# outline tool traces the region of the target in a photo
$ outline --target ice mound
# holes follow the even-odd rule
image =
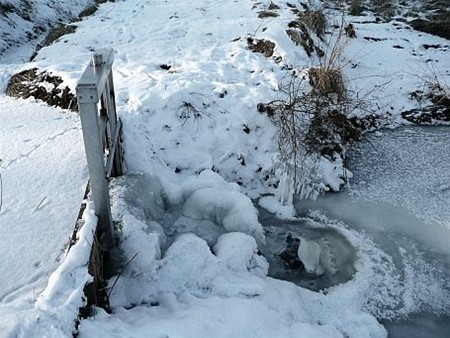
[[[252,201],[247,196],[235,191],[226,191],[214,188],[204,188],[196,191],[188,198],[183,207],[182,211],[182,215],[198,221],[207,220],[220,225],[229,232],[242,232],[254,237],[259,244],[264,244],[265,240],[263,230],[261,225],[258,221],[257,211],[253,205]]]
[[[260,253],[257,248],[257,244],[254,238],[242,233],[235,232],[221,235],[213,249],[219,259],[227,268],[236,272],[242,271],[246,272],[249,271],[256,275],[263,277],[267,275],[269,265],[267,261]]]
[[[327,238],[321,238],[317,240],[310,240],[300,236],[300,244],[298,250],[298,257],[303,264],[307,272],[319,275],[326,273],[333,275],[338,272],[338,268],[336,264],[336,255]]]

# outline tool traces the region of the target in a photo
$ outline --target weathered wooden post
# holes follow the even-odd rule
[[[108,249],[114,245],[114,229],[112,220],[108,184],[108,177],[122,175],[122,153],[120,142],[121,122],[117,119],[112,69],[114,57],[112,48],[94,53],[90,63],[86,68],[76,87],[76,93],[81,122],[90,180],[90,186],[96,214],[98,218],[97,232],[102,246]]]

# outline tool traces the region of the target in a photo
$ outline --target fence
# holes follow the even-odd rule
[[[84,71],[76,88],[76,94],[80,115],[86,155],[90,179],[90,188],[95,209],[95,213],[98,218],[97,233],[101,246],[107,249],[111,248],[115,242],[108,187],[108,178],[122,175],[122,151],[120,143],[121,121],[117,118],[112,68],[114,57],[112,48],[94,53],[91,61]]]

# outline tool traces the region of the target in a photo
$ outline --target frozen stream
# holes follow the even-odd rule
[[[282,220],[260,207],[258,217],[251,202],[233,190],[227,190],[227,184],[219,175],[209,172],[175,186],[163,183],[154,175],[143,174],[127,175],[116,184],[116,212],[123,215],[124,237],[123,247],[130,257],[139,249],[136,244],[142,242],[141,252],[148,251],[148,243],[144,241],[147,235],[136,230],[136,225],[141,227],[153,242],[162,233],[161,251],[164,258],[183,233],[194,233],[208,244],[212,253],[218,240],[224,233],[236,231],[252,233],[248,228],[228,228],[225,221],[230,214],[237,217],[232,225],[262,223],[266,243],[258,243],[258,248],[269,263],[269,276],[291,282],[314,291],[332,308],[341,311],[363,311],[371,314],[388,329],[390,337],[448,337],[450,332],[450,216],[447,206],[450,201],[450,157],[448,128],[440,127],[421,128],[413,127],[382,132],[381,136],[370,136],[351,153],[349,166],[354,174],[351,184],[340,193],[326,195],[315,201],[295,201],[298,219]],[[142,300],[138,297],[129,306]],[[159,247],[154,253],[158,257]],[[211,188],[217,185],[222,189]]]
[[[323,216],[330,220],[341,222],[342,226],[365,235],[393,261],[391,273],[400,275],[397,285],[379,300],[379,319],[388,329],[390,337],[450,337],[450,331],[450,143],[450,129],[446,127],[411,127],[384,131],[382,136],[371,135],[350,154],[349,168],[354,174],[351,185],[339,194],[329,194],[315,201],[301,202],[296,203],[297,211],[304,216],[319,217]],[[380,273],[387,279],[392,278],[380,265]],[[389,296],[393,302],[389,305]]]

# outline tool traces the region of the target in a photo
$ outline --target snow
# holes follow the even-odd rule
[[[365,235],[316,214],[317,228],[328,226],[341,232],[359,252],[354,279],[323,292],[313,292],[291,283],[268,277],[268,263],[258,250],[265,244],[265,235],[252,199],[261,197],[258,204],[285,219],[295,219],[293,179],[279,168],[275,126],[256,109],[257,104],[280,98],[279,83],[291,68],[301,70],[319,63],[316,57],[308,58],[302,47],[294,46],[284,31],[295,15],[280,0],[279,18],[258,19],[256,14],[266,6],[252,1],[181,1],[129,0],[102,4],[94,15],[77,22],[77,31],[40,50],[33,62],[18,64],[13,54],[5,54],[0,63],[0,83],[3,90],[9,76],[17,70],[35,67],[61,77],[72,92],[94,48],[113,48],[115,52],[114,74],[118,114],[122,120],[127,175],[111,182],[114,219],[119,223],[120,246],[125,263],[122,275],[112,277],[108,285],[117,282],[111,291],[111,314],[97,308],[95,315],[80,322],[78,337],[107,336],[186,336],[387,337],[387,331],[376,319],[397,317],[396,307],[404,302],[406,315],[427,300],[447,314],[446,292],[428,273],[432,269],[424,259],[423,268],[414,285],[415,265],[406,265],[407,285],[403,285],[393,260]],[[0,167],[3,183],[3,204],[0,213],[0,248],[2,256],[0,283],[0,332],[7,337],[49,336],[58,337],[72,336],[79,307],[85,305],[83,287],[90,279],[86,265],[96,220],[89,202],[78,241],[64,257],[64,251],[77,216],[87,177],[78,115],[49,107],[33,100],[18,100],[0,96]],[[448,41],[408,29],[402,22],[372,23],[373,17],[352,17],[357,33],[343,56],[344,71],[354,90],[388,115],[390,126],[405,123],[398,113],[418,106],[408,95],[434,77],[448,83]],[[317,197],[320,190],[339,190],[350,175],[340,158],[306,158],[309,175],[302,196]],[[322,242],[309,242],[316,254],[301,245],[299,255],[309,270],[320,274],[327,264]],[[44,21],[58,13],[64,20],[90,2],[73,0],[48,10],[42,0],[32,3]],[[272,59],[246,49],[248,36],[277,42]],[[432,285],[419,294],[410,293],[425,283]],[[424,49],[426,43],[439,44],[440,48]],[[441,181],[438,188],[447,191],[448,182]],[[444,211],[439,216],[442,223],[449,220]],[[18,30],[14,41],[20,41],[23,31]],[[414,259],[404,252],[405,263]],[[313,39],[324,48],[327,42]],[[2,19],[0,29],[7,27]]]
[[[366,314],[356,312],[350,308],[343,312],[336,312],[334,300],[322,294],[299,288],[293,284],[265,277],[267,272],[267,263],[263,257],[257,255],[254,238],[241,233],[227,233],[218,239],[213,254],[205,241],[194,234],[181,234],[168,250],[150,279],[140,279],[136,273],[129,272],[120,278],[113,292],[130,293],[133,288],[140,293],[134,295],[134,304],[115,304],[115,312],[110,315],[99,309],[95,317],[82,321],[79,332],[81,337],[88,337],[103,331],[112,336],[132,333],[132,335],[209,336],[229,337],[238,335],[249,336],[307,336],[311,334],[338,337],[344,336],[359,337],[362,333],[376,337],[383,337],[386,333],[383,327],[372,317]],[[138,279],[145,284],[136,289],[136,284]]]
[[[89,202],[83,215],[83,226],[78,233],[77,240],[61,263],[51,275],[43,292],[38,295],[35,291],[31,296],[29,291],[11,301],[6,302],[2,300],[0,307],[0,331],[3,337],[70,337],[75,328],[75,321],[78,316],[79,308],[86,305],[86,301],[83,290],[86,283],[91,281],[92,277],[88,274],[87,266],[98,218],[94,214],[93,205]]]
[[[0,100],[0,143],[2,187],[2,207],[0,213],[0,242],[3,249],[2,254],[0,285],[0,300],[7,302],[23,294],[34,290],[38,293],[42,291],[49,275],[59,264],[75,223],[87,180],[87,175],[82,144],[81,130],[77,116],[32,101],[18,100],[2,96]],[[24,261],[23,253],[29,258]]]

